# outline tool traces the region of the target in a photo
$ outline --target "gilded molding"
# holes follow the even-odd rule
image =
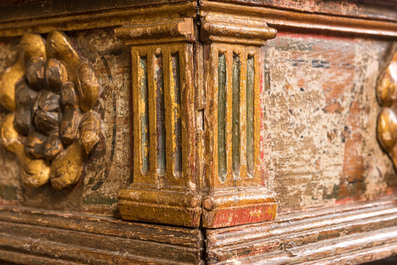
[[[261,25],[251,25],[248,23],[244,24],[240,24],[220,21],[204,21],[203,24],[201,34],[201,39],[206,42],[210,41],[214,41],[228,43],[236,43],[250,45],[256,45],[261,46],[265,44],[267,39],[273,39],[276,35],[278,31],[273,28],[267,27],[265,22]]]
[[[204,3],[202,9],[200,10],[201,24],[202,24],[200,36],[201,40],[206,43],[213,42],[248,45],[253,46],[263,46],[268,39],[276,38],[277,30],[268,26],[265,19],[262,17],[244,13],[231,15],[229,9],[222,10],[224,9],[212,8],[212,3]]]
[[[27,186],[38,187],[43,185],[50,181],[53,188],[59,190],[74,184],[80,179],[85,160],[99,141],[101,133],[101,119],[98,113],[94,110],[97,105],[100,92],[100,86],[92,68],[85,59],[81,58],[71,44],[67,36],[60,32],[54,31],[49,33],[46,42],[39,34],[27,34],[23,36],[19,45],[19,55],[15,64],[6,70],[0,78],[0,104],[9,111],[1,126],[1,142],[6,149],[16,154],[20,162],[20,170],[22,179]]]
[[[166,21],[172,19],[177,19],[185,17],[191,17],[196,14],[197,2],[178,3],[154,6],[146,6],[138,8],[118,8],[105,11],[100,10],[70,14],[42,16],[34,19],[18,19],[14,21],[8,21],[0,22],[0,37],[18,36],[23,35],[29,32],[42,33],[40,34],[48,33],[55,30],[69,31],[121,26],[129,25],[133,22],[138,22],[142,24],[148,24],[153,21]]]
[[[229,13],[232,17],[241,15],[250,16],[261,17],[265,18],[268,25],[277,29],[290,29],[304,31],[323,31],[323,32],[356,34],[368,36],[376,38],[378,37],[391,39],[397,37],[397,23],[385,20],[364,18],[311,13],[305,13],[297,11],[257,6],[242,5],[229,3],[203,0],[198,7],[196,1],[192,2],[169,5],[149,6],[143,5],[139,7],[108,9],[110,10],[95,10],[88,12],[83,12],[76,14],[67,14],[57,15],[49,14],[38,17],[34,19],[26,18],[20,18],[10,21],[4,21],[0,22],[0,37],[20,36],[29,32],[42,33],[46,33],[56,30],[68,31],[129,25],[133,21],[140,21],[145,23],[162,19],[167,20],[171,18],[189,17],[195,14],[197,8],[204,11],[211,9],[215,9],[221,12]],[[177,8],[178,12],[174,12]]]
[[[169,21],[165,21],[161,23],[155,24],[141,25],[130,25],[121,27],[115,29],[115,33],[116,37],[125,40],[126,45],[133,45],[149,43],[149,44],[158,43],[163,43],[170,42],[175,43],[179,41],[188,41],[192,42],[195,40],[194,35],[194,25],[193,18],[183,18]]]
[[[274,8],[254,6],[236,4],[232,3],[227,3],[220,1],[202,0],[200,8],[202,14],[209,12],[215,11],[219,13],[229,14],[232,18],[245,17],[250,21],[254,18],[262,18],[266,20],[267,25],[276,29],[283,29],[297,30],[307,32],[316,32],[320,31],[324,33],[353,34],[357,34],[361,36],[369,36],[373,38],[381,37],[382,38],[395,38],[397,35],[397,23],[390,21],[384,21],[377,19],[373,19],[354,17],[342,16],[338,16],[326,14],[307,13],[297,11]]]

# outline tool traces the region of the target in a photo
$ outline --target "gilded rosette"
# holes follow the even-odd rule
[[[16,154],[20,162],[21,177],[26,185],[33,187],[39,187],[50,181],[54,189],[59,190],[77,183],[81,176],[84,162],[101,138],[101,116],[94,110],[99,103],[100,87],[99,83],[91,65],[78,54],[67,37],[61,32],[55,31],[49,33],[46,42],[39,34],[27,34],[23,36],[19,45],[18,58],[13,66],[9,67],[0,78],[0,104],[9,112],[1,125],[0,131],[1,143],[8,150]]]

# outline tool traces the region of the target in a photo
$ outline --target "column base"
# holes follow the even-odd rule
[[[151,188],[143,189],[132,186],[119,192],[119,210],[123,219],[137,221],[173,225],[189,227],[199,227],[202,210],[201,209],[201,197],[196,193],[186,191],[149,189]]]
[[[241,187],[233,189],[218,190],[204,198],[203,203],[203,209],[202,226],[208,228],[216,228],[232,226],[274,220],[276,215],[277,205],[275,197],[275,194],[263,187],[250,187],[248,188]]]
[[[202,199],[199,194],[185,191],[169,190],[143,189],[141,186],[137,187],[131,187],[120,191],[119,196],[119,210],[123,219],[128,220],[191,227],[218,228],[274,220],[276,214],[277,206],[274,194],[270,192],[265,188],[261,187],[251,188],[225,189],[214,192]]]

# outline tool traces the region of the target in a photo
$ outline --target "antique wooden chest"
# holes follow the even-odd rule
[[[27,0],[2,0],[0,4],[0,264],[19,264],[358,264],[397,255],[397,2],[392,0],[144,0],[81,1]]]

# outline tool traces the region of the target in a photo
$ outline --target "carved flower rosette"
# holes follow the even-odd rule
[[[22,178],[25,184],[32,187],[39,187],[50,181],[53,188],[59,190],[74,184],[80,179],[84,162],[100,139],[101,123],[101,118],[95,110],[99,103],[100,86],[91,65],[75,51],[68,38],[61,32],[56,31],[49,33],[46,42],[39,34],[25,34],[19,43],[18,58],[15,64],[6,70],[0,79],[0,104],[9,112],[1,124],[0,134],[2,145],[8,150],[16,154],[20,162],[20,170]]]

